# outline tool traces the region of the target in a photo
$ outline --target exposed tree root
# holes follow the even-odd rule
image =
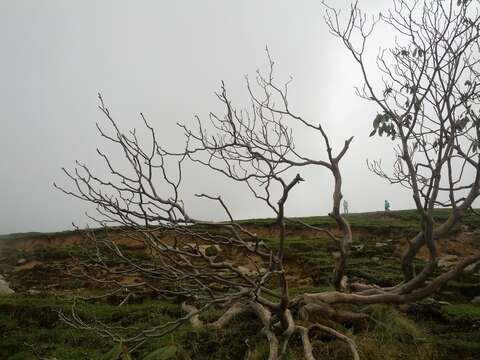
[[[395,304],[402,304],[417,301],[429,296],[437,291],[440,287],[444,285],[449,281],[463,274],[464,269],[468,266],[477,262],[480,260],[480,253],[466,258],[459,262],[455,268],[438,276],[420,288],[416,288],[412,291],[408,293],[402,293],[399,289],[406,289],[401,287],[397,288],[392,291],[385,291],[380,289],[376,292],[372,290],[370,294],[358,293],[344,293],[336,291],[308,294],[304,294],[292,301],[308,304],[311,303],[320,304],[324,303],[329,304],[347,303],[356,304],[374,304],[378,303]]]
[[[285,315],[287,320],[287,324],[288,324],[287,328],[282,334],[283,342],[280,356],[282,356],[286,354],[288,348],[288,344],[290,340],[296,329],[295,323],[291,313],[290,310],[286,310]]]
[[[317,302],[315,303],[311,302],[304,305],[300,308],[299,313],[299,317],[304,321],[308,321],[313,314],[318,315],[326,319],[331,319],[332,321],[344,324],[347,323],[358,325],[364,323],[368,318],[368,314],[354,312],[343,310],[336,310],[331,306],[325,303],[321,303]]]
[[[309,332],[314,329],[317,329],[327,333],[345,342],[349,345],[354,360],[359,360],[358,350],[354,341],[348,337],[333,329],[327,326],[316,323],[307,327],[305,326],[297,325],[292,315],[291,311],[287,309],[284,314],[287,326],[281,333],[277,331],[281,329],[282,323],[267,308],[253,301],[246,304],[236,303],[231,306],[220,318],[213,322],[206,324],[200,320],[198,309],[194,306],[183,303],[181,308],[188,313],[190,323],[194,329],[209,328],[222,329],[236,316],[242,313],[253,312],[258,318],[263,326],[260,333],[266,337],[269,345],[269,355],[268,360],[277,360],[282,358],[287,353],[290,340],[295,333],[299,334],[303,343],[304,356],[306,360],[315,360],[313,353],[313,347],[309,337]],[[338,318],[340,312],[335,310],[326,304],[321,305],[317,304],[308,304],[312,307],[305,306],[300,313],[302,323],[308,319],[308,312],[319,312],[327,317],[334,317]],[[368,315],[350,313],[349,319],[357,317],[363,319]]]
[[[315,358],[313,354],[313,347],[310,340],[309,335],[309,330],[305,327],[301,326],[297,326],[296,329],[299,332],[301,337],[304,350],[304,354],[305,360],[315,360]]]
[[[238,303],[233,304],[221,317],[214,322],[206,324],[199,318],[199,313],[198,309],[194,306],[182,302],[182,309],[190,315],[189,320],[191,324],[194,329],[199,329],[207,327],[212,328],[221,329],[225,327],[234,317],[240,314],[253,311],[251,307]]]
[[[360,359],[356,344],[353,340],[337,331],[329,327],[322,325],[318,324],[314,324],[308,327],[306,327],[297,325],[295,329],[301,336],[304,352],[304,356],[305,360],[316,360],[313,353],[313,347],[310,340],[309,334],[310,330],[315,329],[319,329],[332,335],[348,344],[352,354],[354,360],[358,360]]]
[[[309,327],[309,331],[312,329],[319,329],[332,335],[345,342],[349,345],[354,360],[360,360],[356,344],[355,343],[352,339],[329,327],[319,324],[314,324]]]

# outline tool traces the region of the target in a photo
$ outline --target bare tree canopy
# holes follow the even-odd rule
[[[457,224],[479,194],[480,170],[479,140],[480,122],[478,105],[479,87],[478,71],[480,18],[476,1],[414,1],[394,0],[391,11],[369,20],[355,2],[346,19],[342,19],[338,10],[327,5],[325,18],[332,34],[342,41],[363,74],[364,85],[357,90],[360,97],[377,105],[379,113],[374,118],[371,136],[384,134],[391,138],[396,156],[392,174],[384,170],[379,161],[368,162],[370,169],[377,175],[410,189],[421,219],[418,234],[411,240],[402,260],[403,281],[394,286],[387,287],[350,281],[346,276],[352,233],[349,223],[340,212],[342,193],[341,161],[352,143],[353,137],[348,137],[339,149],[332,148],[330,138],[318,120],[308,120],[292,111],[288,99],[290,81],[278,83],[274,76],[274,64],[267,49],[269,70],[265,73],[258,72],[253,80],[246,79],[250,102],[247,107],[236,107],[223,82],[217,96],[224,110],[222,114],[211,113],[208,119],[197,118],[193,125],[179,124],[185,135],[185,146],[180,150],[165,149],[153,127],[141,113],[141,118],[150,138],[145,145],[134,130],[124,134],[100,95],[100,109],[108,120],[109,127],[98,126],[100,135],[119,149],[129,170],[119,170],[104,152],[97,150],[111,175],[105,178],[98,176],[86,165],[79,163],[74,171],[64,171],[74,186],[72,190],[59,186],[64,193],[96,205],[99,214],[91,218],[103,226],[120,225],[123,235],[144,245],[148,250],[146,258],[132,258],[122,250],[113,236],[99,238],[95,232],[86,232],[97,249],[88,260],[89,265],[110,273],[117,272],[106,254],[112,255],[123,264],[122,274],[142,274],[148,281],[132,284],[116,283],[120,292],[153,291],[161,298],[182,302],[186,315],[175,321],[127,338],[105,325],[86,322],[73,313],[63,319],[76,328],[89,329],[135,348],[152,337],[163,336],[188,320],[195,327],[223,328],[237,314],[247,312],[255,314],[269,343],[269,360],[277,359],[287,352],[291,336],[298,333],[303,344],[305,360],[315,359],[309,333],[315,331],[325,332],[347,343],[355,360],[360,358],[354,341],[330,327],[309,320],[315,312],[337,322],[359,322],[368,316],[361,311],[344,311],[336,307],[343,303],[358,305],[381,303],[401,304],[420,300],[429,296],[450,280],[462,274],[466,267],[480,261],[480,255],[466,257],[452,270],[433,276],[437,261],[436,240]],[[326,170],[333,178],[331,216],[339,227],[336,233],[320,227],[314,229],[327,234],[336,245],[332,284],[336,290],[290,296],[284,257],[287,227],[313,227],[297,219],[289,219],[284,215],[289,200],[304,180],[302,170],[308,166]],[[224,210],[226,221],[218,222],[193,218],[182,200],[182,169],[186,161],[205,167],[249,188],[254,199],[261,200],[271,211],[276,220],[275,230],[276,246],[268,246],[262,237],[250,231],[234,218],[228,205],[219,194],[197,194],[209,206],[218,206]],[[379,23],[389,27],[398,35],[394,47],[380,50],[377,57],[377,74],[369,75],[364,57],[369,37]],[[324,151],[314,158],[303,154],[296,148],[294,129],[299,126],[308,128],[317,135]],[[241,250],[251,265],[248,269],[226,259],[213,255],[218,248]],[[201,321],[198,314],[211,307],[222,308],[224,314],[211,324]],[[412,261],[423,246],[429,250],[429,262],[416,274]],[[433,211],[438,206],[452,208],[451,214],[445,222],[438,224],[434,222]],[[375,80],[379,74],[383,78],[379,86]]]
[[[400,184],[411,189],[417,210],[422,216],[422,230],[413,240],[403,259],[403,270],[407,281],[414,277],[413,260],[420,247],[426,244],[431,254],[431,265],[436,261],[435,239],[444,234],[460,219],[479,194],[480,164],[478,148],[479,142],[479,75],[478,71],[479,53],[479,11],[477,1],[440,1],[412,2],[400,0],[393,2],[393,9],[369,22],[355,2],[346,26],[340,25],[338,12],[329,7],[326,19],[332,33],[341,39],[359,66],[364,79],[363,87],[357,90],[359,96],[378,105],[380,111],[374,119],[371,136],[377,134],[390,136],[395,145],[396,158],[392,174],[385,172],[379,161],[368,162],[370,170],[394,184]],[[381,85],[375,85],[372,78],[367,72],[364,55],[368,38],[379,22],[387,26],[398,36],[394,47],[380,50],[376,59],[377,68],[382,80]],[[432,213],[435,206],[453,208],[452,216],[442,224],[434,224]],[[432,271],[433,265],[425,269],[425,275]]]

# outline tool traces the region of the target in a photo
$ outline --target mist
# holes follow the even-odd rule
[[[290,103],[294,111],[310,121],[324,125],[337,152],[346,138],[354,136],[350,151],[342,161],[343,193],[351,212],[382,210],[385,198],[390,201],[393,210],[414,207],[409,191],[390,185],[370,172],[366,166],[366,159],[383,159],[387,169],[393,155],[391,142],[386,138],[369,137],[376,108],[355,95],[354,87],[362,84],[358,68],[340,41],[331,35],[323,19],[324,9],[319,1],[237,1],[139,1],[16,1],[0,2],[0,39],[3,46],[0,68],[2,83],[0,90],[0,147],[2,158],[0,169],[0,233],[67,230],[72,228],[72,222],[82,227],[90,222],[84,213],[93,209],[53,188],[53,181],[66,187],[71,186],[60,168],[72,168],[76,159],[101,172],[104,166],[95,148],[111,150],[99,137],[95,124],[106,125],[105,120],[98,108],[97,92],[101,92],[120,127],[125,131],[143,125],[139,113],[143,112],[155,129],[160,142],[173,149],[182,148],[185,139],[176,123],[193,124],[195,114],[205,120],[211,111],[222,112],[215,94],[222,79],[238,107],[249,106],[244,75],[254,76],[257,68],[265,68],[267,62],[265,50],[267,44],[275,62],[276,76],[281,80],[294,79],[290,87]],[[185,170],[182,194],[187,207],[197,218],[220,220],[224,215],[218,206],[195,198],[194,193],[222,194],[236,218],[272,217],[272,211],[252,199],[247,187],[188,164]],[[307,180],[295,189],[287,205],[287,216],[326,215],[331,207],[332,178],[327,170],[307,169],[302,175]],[[296,133],[296,142],[312,156],[325,157],[319,138],[305,130]],[[390,34],[379,31],[374,35],[368,54],[374,59],[379,45],[388,46]],[[384,1],[361,1],[363,9],[377,13],[384,5]],[[346,10],[350,4],[345,1],[335,1],[334,5]]]

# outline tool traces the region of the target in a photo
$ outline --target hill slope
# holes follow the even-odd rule
[[[70,306],[68,299],[72,294],[92,293],[100,290],[97,285],[83,279],[73,278],[66,274],[72,256],[78,256],[83,246],[83,234],[77,230],[57,233],[33,233],[1,235],[0,272],[18,294],[0,298],[0,358],[13,360],[46,357],[61,359],[117,359],[118,353],[109,341],[79,330],[73,330],[58,320],[58,310],[68,311]],[[405,307],[371,306],[366,310],[373,320],[366,329],[355,330],[354,335],[364,359],[448,359],[452,358],[475,359],[480,352],[480,333],[476,330],[480,325],[480,305],[471,304],[472,297],[480,296],[480,277],[476,274],[452,283],[432,299]],[[400,280],[398,255],[418,227],[418,217],[413,210],[385,213],[381,212],[349,215],[354,235],[353,249],[348,268],[348,276],[367,282],[373,280],[381,284],[390,285]],[[237,319],[229,330],[222,333],[195,331],[187,324],[167,338],[154,340],[134,352],[135,358],[142,359],[160,347],[173,346],[179,359],[243,359],[246,352],[251,351],[251,359],[263,359],[266,351],[256,335],[258,324],[247,317]],[[288,235],[286,254],[287,270],[292,294],[330,288],[329,279],[333,267],[331,253],[336,249],[334,244],[321,233],[292,225],[287,227]],[[134,326],[142,329],[178,317],[181,313],[178,305],[165,303],[147,294],[143,297],[133,299],[121,307],[114,305],[119,299],[113,296],[101,301],[80,305],[80,314],[119,326]],[[447,238],[439,240],[440,256],[445,260],[443,266],[451,266],[456,257],[480,252],[480,217],[471,212]],[[326,358],[349,359],[348,351],[333,339],[319,337],[315,339],[315,348]],[[276,246],[272,219],[243,220],[243,225],[260,235],[272,246]],[[142,248],[122,237],[120,229],[110,231],[131,252],[141,256]],[[309,217],[302,220],[312,225],[334,228],[334,223],[327,217]],[[223,254],[242,264],[244,254],[223,250]],[[435,214],[438,222],[448,216],[448,211],[440,210]],[[289,358],[301,358],[294,345]],[[206,318],[214,318],[216,312],[205,313]],[[421,253],[417,261],[420,266],[425,255]],[[97,229],[97,235],[102,236],[102,229]]]

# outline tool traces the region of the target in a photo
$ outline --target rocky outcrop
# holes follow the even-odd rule
[[[0,276],[0,295],[6,295],[13,294],[14,292],[9,286],[7,282],[5,281],[1,275]]]
[[[459,259],[460,258],[456,255],[444,255],[438,259],[438,266],[442,268],[449,268],[453,267],[458,263]]]

